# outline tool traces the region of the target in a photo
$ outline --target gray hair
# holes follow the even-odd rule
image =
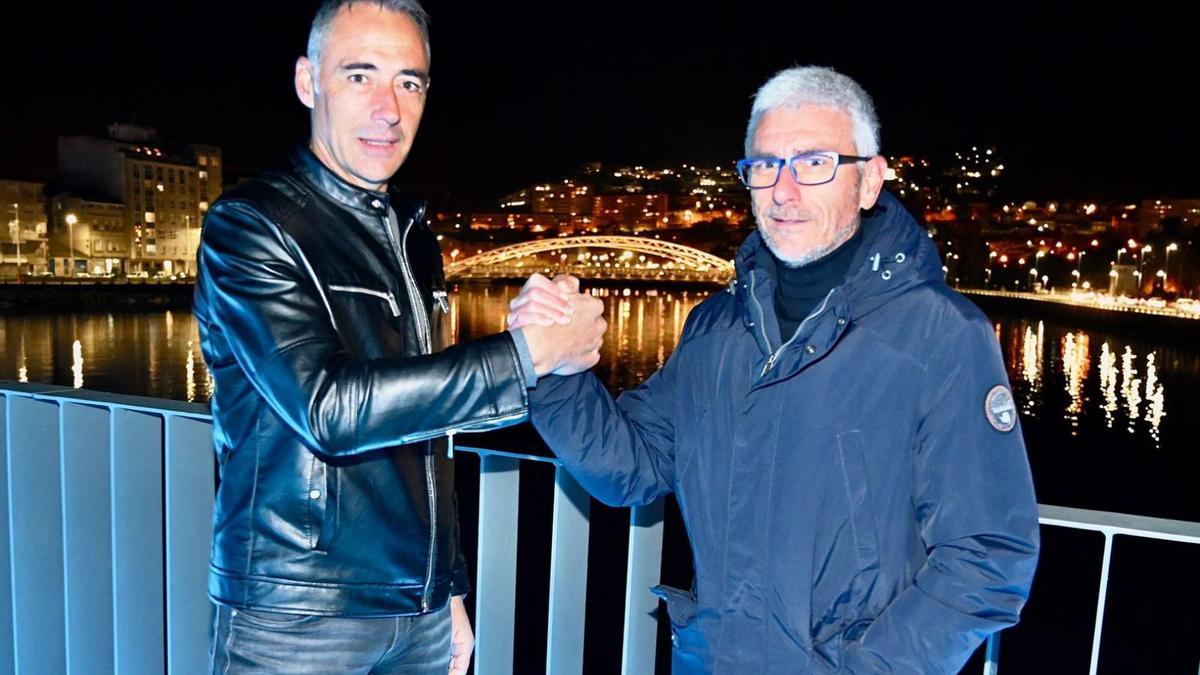
[[[417,0],[323,0],[313,19],[308,39],[306,56],[313,65],[314,71],[319,69],[318,62],[325,43],[331,29],[334,18],[343,6],[370,2],[385,10],[407,14],[416,23],[424,43],[426,62],[430,62],[430,44],[428,30],[429,16]]]
[[[856,81],[828,67],[798,66],[778,72],[759,89],[755,96],[745,140],[745,150],[747,157],[753,153],[753,137],[764,116],[772,110],[783,107],[796,108],[806,104],[836,108],[847,112],[851,122],[855,151],[858,155],[870,157],[879,154],[879,124],[872,99]]]

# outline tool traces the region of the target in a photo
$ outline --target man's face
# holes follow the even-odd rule
[[[380,191],[403,163],[411,147],[424,108],[428,78],[428,66],[423,39],[417,24],[407,14],[391,11],[370,3],[353,3],[342,7],[333,21],[319,57],[319,72],[314,72],[313,65],[305,56],[297,60],[295,83],[299,99],[312,110],[311,150],[332,171],[355,186]]]
[[[851,237],[859,226],[860,210],[873,206],[881,189],[885,162],[880,156],[866,163],[840,166],[834,180],[823,185],[805,186],[796,183],[788,167],[784,167],[775,187],[751,190],[752,203],[759,230],[771,251],[787,265],[797,267],[813,262],[832,251]],[[848,155],[857,155],[849,115],[837,108],[805,104],[795,108],[782,107],[771,111],[763,117],[753,137],[753,156],[788,159],[798,154],[815,151],[832,151]]]

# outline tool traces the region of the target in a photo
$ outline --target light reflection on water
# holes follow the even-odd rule
[[[662,366],[675,346],[687,315],[694,306],[714,291],[703,288],[674,288],[654,289],[593,287],[589,292],[605,302],[605,318],[609,327],[596,371],[608,387],[615,391],[636,385]],[[451,295],[451,318],[456,339],[466,340],[503,330],[509,302],[520,290],[519,284],[499,285],[467,285]]]
[[[4,379],[197,402],[208,402],[212,392],[212,383],[200,351],[196,325],[192,314],[167,311],[5,316],[0,318],[0,379]]]
[[[1092,428],[1141,438],[1152,447],[1183,451],[1196,429],[1191,415],[1169,416],[1169,403],[1188,388],[1187,383],[1200,376],[1200,357],[1194,352],[1026,319],[1008,318],[994,323],[1022,414],[1027,419],[1060,419],[1073,438]],[[0,316],[0,378],[201,402],[211,399],[213,383],[201,356],[196,324],[190,313],[166,311]],[[609,331],[596,372],[614,392],[634,385],[662,366],[675,346],[689,311],[713,291],[703,288],[594,288],[589,292],[605,301]],[[509,302],[520,290],[517,284],[466,285],[450,294],[450,323],[453,340],[465,340],[503,330]]]
[[[197,324],[190,313],[166,311],[0,316],[0,378],[206,403],[212,396],[213,384],[200,350]],[[660,367],[673,349],[689,310],[710,293],[704,289],[628,289],[594,288],[589,292],[605,301],[609,331],[596,372],[615,391],[636,384]],[[469,285],[449,295],[451,338],[457,341],[504,330],[509,301],[521,290],[517,284]]]
[[[1044,323],[1039,321],[1035,333],[1032,327],[1026,327],[1023,338],[1021,352],[1022,356],[1021,373],[1025,382],[1028,386],[1026,390],[1027,395],[1023,399],[1022,413],[1027,415],[1033,414],[1040,403],[1041,383],[1041,373],[1044,349]]]
[[[1078,331],[1065,334],[1061,341],[1062,369],[1065,375],[1064,383],[1070,402],[1066,411],[1066,417],[1072,428],[1072,435],[1077,435],[1079,423],[1079,416],[1083,413],[1085,402],[1084,385],[1089,375],[1091,362],[1089,349],[1090,337],[1085,333]]]
[[[1164,419],[1167,415],[1168,386],[1161,371],[1159,351],[1170,347],[1149,347],[1144,344],[1132,344],[1113,336],[1103,336],[1097,349],[1092,334],[1082,330],[1062,331],[1061,336],[1047,345],[1045,323],[1038,321],[1035,327],[1027,320],[1012,320],[1006,325],[996,323],[997,334],[1001,337],[1023,416],[1045,420],[1061,408],[1061,416],[1070,428],[1070,436],[1077,436],[1085,424],[1102,424],[1107,429],[1119,429],[1129,436],[1145,435],[1156,449],[1162,447]],[[1042,387],[1049,376],[1061,381],[1062,390],[1061,403],[1049,400]],[[1178,359],[1180,363],[1190,362],[1192,366],[1171,374],[1178,382],[1197,376],[1196,357],[1193,353],[1190,358]],[[1097,376],[1093,378],[1091,365],[1094,357],[1098,363]]]

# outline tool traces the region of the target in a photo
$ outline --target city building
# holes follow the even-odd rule
[[[58,138],[58,160],[61,177],[67,189],[124,205],[126,221],[130,238],[127,274],[193,274],[202,218],[222,190],[222,158],[220,149],[212,146],[167,142],[159,139],[155,129],[115,123],[108,128],[108,137],[74,136]]]
[[[50,241],[50,260],[49,271],[60,276],[77,276],[83,274],[94,276],[120,276],[127,273],[132,238],[127,210],[123,203],[98,197],[87,197],[71,193],[62,193],[51,200],[50,211],[54,225]]]
[[[0,278],[14,278],[20,275],[45,273],[47,269],[47,221],[44,183],[0,179],[0,221],[6,224],[0,244]]]

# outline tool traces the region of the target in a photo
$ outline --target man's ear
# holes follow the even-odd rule
[[[875,156],[865,163],[860,184],[859,201],[860,208],[864,210],[872,208],[877,201],[885,180],[887,165],[886,159],[882,156]]]
[[[296,93],[300,101],[309,109],[313,109],[315,105],[316,78],[317,74],[313,63],[305,56],[301,56],[296,60],[294,82]]]

